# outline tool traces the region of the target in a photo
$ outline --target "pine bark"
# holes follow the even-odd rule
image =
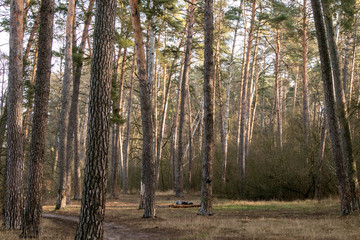
[[[130,0],[130,4],[132,17],[132,23],[134,31],[134,35],[136,50],[139,82],[140,88],[140,98],[142,122],[143,139],[142,154],[142,171],[141,178],[145,186],[144,197],[144,218],[151,218],[155,217],[155,176],[154,172],[155,170],[153,142],[153,126],[151,96],[151,89],[147,80],[146,64],[145,53],[143,43],[142,33],[139,8],[137,0]]]
[[[58,158],[59,164],[59,174],[58,193],[56,205],[55,209],[60,209],[65,207],[67,198],[66,194],[67,192],[66,185],[67,173],[66,154],[67,138],[67,134],[69,114],[69,100],[72,77],[72,56],[73,34],[73,22],[75,7],[75,0],[69,0],[68,7],[68,11],[66,21],[66,35],[65,58],[65,65],[63,82],[61,98],[61,110],[60,121],[59,144],[59,154]]]
[[[23,0],[12,0],[10,3],[10,31],[9,54],[9,67],[8,84],[7,107],[7,148],[6,171],[6,190],[5,197],[4,218],[3,225],[5,229],[20,229],[22,220],[23,212],[23,147],[22,116],[22,112],[23,66],[23,46]]]
[[[213,20],[213,0],[205,0],[205,4],[204,9],[205,13],[204,18],[205,23],[204,28],[205,35],[204,44],[205,44],[204,49],[204,136],[203,153],[201,187],[201,206],[198,212],[198,215],[208,216],[213,214],[212,209],[213,196],[212,193],[213,168],[214,152],[214,84],[214,70],[213,47],[213,33],[214,29]]]
[[[329,49],[332,70],[333,76],[333,80],[335,92],[335,103],[336,115],[338,119],[339,123],[340,131],[340,138],[342,145],[342,149],[344,157],[344,162],[346,167],[350,185],[350,189],[352,196],[352,203],[354,208],[359,208],[360,201],[359,197],[360,191],[358,179],[357,174],[356,162],[353,156],[353,152],[352,145],[350,128],[346,106],[345,101],[345,94],[343,86],[341,79],[339,58],[336,44],[334,38],[334,33],[331,15],[329,7],[327,0],[323,0],[323,11],[326,28],[327,38]]]
[[[86,158],[85,174],[80,215],[80,219],[76,234],[75,239],[79,240],[86,239],[103,239],[104,233],[104,228],[103,223],[105,212],[105,207],[108,158],[108,152],[110,125],[111,88],[113,56],[114,50],[116,4],[116,0],[96,0],[96,10],[94,36],[94,47],[91,65],[91,76],[89,104],[88,132]]]
[[[325,27],[323,20],[323,14],[321,10],[321,5],[320,0],[311,0],[313,12],[319,51],[320,55],[322,76],[325,100],[325,104],[328,123],[328,127],[332,144],[333,155],[335,164],[335,168],[337,177],[340,197],[341,211],[344,216],[352,212],[351,196],[349,180],[344,162],[344,157],[341,145],[341,141],[338,126],[338,121],[336,117],[335,106],[335,100],[333,90],[331,61],[329,54],[329,49],[327,43],[327,39]]]
[[[24,216],[23,220],[21,238],[37,238],[41,234],[41,230],[40,226],[42,213],[42,192],[43,170],[44,161],[46,132],[48,113],[48,104],[50,89],[51,66],[53,29],[54,9],[54,0],[48,1],[41,1],[40,13],[41,17],[39,35],[39,46],[40,44],[39,52],[38,65],[36,73],[35,94],[34,111],[30,150],[30,155],[28,175],[28,183],[26,199]]]

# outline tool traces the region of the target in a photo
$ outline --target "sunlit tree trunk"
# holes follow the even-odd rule
[[[126,129],[126,135],[124,143],[124,152],[123,156],[124,156],[123,177],[123,186],[122,190],[123,194],[127,194],[128,192],[128,170],[129,156],[130,144],[131,124],[131,119],[133,91],[134,74],[135,72],[136,57],[135,50],[134,53],[131,72],[130,81],[130,86],[128,100],[127,112]]]
[[[241,191],[243,191],[244,184],[246,171],[246,145],[247,127],[246,123],[248,122],[247,119],[249,109],[248,108],[248,100],[249,102],[248,90],[250,63],[251,53],[253,41],[253,35],[255,24],[256,1],[254,0],[252,2],[251,21],[248,41],[246,53],[243,79],[242,98],[241,118],[240,131],[240,171]]]
[[[280,90],[281,88],[279,79],[280,65],[280,53],[281,49],[280,40],[280,36],[279,29],[276,29],[276,41],[275,62],[275,97],[274,95],[275,101],[275,106],[277,122],[277,146],[281,151],[282,149],[282,116],[280,102]]]
[[[39,48],[39,56],[36,76],[34,113],[33,120],[31,141],[27,192],[26,199],[24,216],[23,220],[21,238],[37,238],[41,234],[40,227],[42,212],[42,195],[43,165],[44,163],[46,130],[48,113],[48,104],[50,89],[50,85],[52,46],[53,30],[54,8],[54,0],[48,1],[43,0],[41,3],[41,15],[39,35],[39,44],[42,48]]]
[[[226,183],[227,158],[228,148],[229,123],[230,99],[230,92],[231,84],[233,80],[233,74],[234,76],[233,70],[234,58],[236,42],[240,21],[240,15],[235,27],[233,41],[228,71],[229,71],[229,76],[227,81],[226,90],[225,108],[224,119],[224,133],[223,152],[222,173],[222,183]]]
[[[160,169],[162,153],[163,137],[165,129],[166,123],[166,119],[168,106],[170,91],[170,86],[172,79],[172,77],[175,71],[176,65],[179,55],[178,53],[174,58],[167,77],[169,79],[168,80],[166,84],[164,95],[164,102],[162,106],[161,121],[160,131],[158,137],[158,144],[156,168],[156,184],[158,187],[160,173]],[[178,50],[179,49],[180,49],[183,44],[183,42],[185,38],[185,34],[184,34],[179,44]],[[174,146],[171,149],[171,156],[173,151]],[[164,74],[164,79],[166,76],[166,74]],[[176,113],[177,111],[178,107],[177,109],[176,107]],[[172,140],[174,137],[173,135]]]
[[[358,208],[359,206],[359,196],[360,192],[356,166],[356,162],[353,156],[350,128],[347,111],[345,103],[345,95],[343,86],[341,81],[340,74],[340,67],[338,53],[336,44],[334,39],[332,19],[328,3],[323,0],[323,9],[326,28],[327,37],[327,41],[329,46],[329,50],[332,70],[333,76],[333,81],[335,90],[336,106],[336,116],[338,117],[340,130],[340,136],[345,162],[344,162],[347,169],[352,197],[352,201],[353,207]]]
[[[319,201],[320,201],[321,197],[321,176],[323,167],[323,163],[324,159],[326,142],[327,128],[327,117],[324,111],[324,116],[321,131],[320,144],[318,157],[317,166],[317,170],[315,184],[315,191],[314,198]]]
[[[303,30],[302,41],[302,69],[303,85],[302,83],[303,89],[303,137],[305,144],[307,143],[308,139],[308,133],[310,117],[309,110],[309,103],[308,82],[308,76],[307,61],[308,47],[307,40],[308,42],[307,32],[307,0],[303,0],[303,21],[302,26]]]
[[[214,97],[213,99],[214,87],[213,82],[214,76],[213,41],[213,33],[214,29],[213,20],[213,0],[205,0],[204,13],[204,30],[205,34],[204,45],[204,136],[202,169],[201,192],[201,206],[197,214],[202,216],[212,215],[213,198],[212,189],[213,171],[214,149]]]
[[[69,123],[73,124],[74,130],[73,128],[74,142],[74,199],[81,199],[81,171],[80,164],[81,158],[80,160],[79,137],[78,120],[79,108],[78,103],[80,90],[79,92],[80,85],[81,75],[83,63],[83,59],[82,59],[85,49],[86,44],[86,40],[88,37],[89,28],[91,20],[93,8],[95,0],[90,0],[88,8],[85,17],[84,27],[81,40],[79,52],[80,56],[79,57],[80,59],[76,62],[76,66],[75,71],[73,83],[73,93],[70,112],[73,113],[69,115]],[[74,119],[74,123],[72,123],[72,119]]]
[[[65,207],[67,198],[66,193],[66,186],[67,170],[66,157],[67,135],[68,124],[69,110],[69,100],[71,84],[72,76],[72,56],[73,34],[73,27],[75,7],[75,0],[69,0],[68,7],[66,22],[66,36],[65,59],[65,65],[63,82],[61,98],[61,107],[59,141],[59,154],[58,158],[59,164],[59,170],[58,193],[57,200],[55,209],[60,209]]]
[[[137,0],[130,0],[131,11],[132,15],[132,22],[134,30],[134,35],[137,58],[138,74],[140,89],[140,98],[142,122],[143,139],[142,158],[142,171],[141,178],[145,186],[144,197],[144,218],[151,218],[155,217],[155,168],[153,142],[153,126],[151,96],[151,88],[148,87],[149,85],[147,78],[145,53],[143,43],[142,33],[139,8]]]
[[[183,173],[182,169],[183,161],[183,137],[185,121],[185,107],[186,101],[188,97],[189,78],[189,74],[191,61],[192,47],[193,29],[195,14],[195,0],[192,0],[188,7],[188,15],[187,36],[185,56],[184,61],[184,65],[182,77],[181,90],[180,112],[179,127],[177,156],[176,171],[176,188],[175,195],[179,197],[183,196]],[[189,113],[189,117],[191,117],[191,113]]]
[[[6,171],[6,187],[4,213],[3,226],[6,229],[20,229],[23,215],[23,144],[22,113],[23,65],[23,8],[23,0],[10,0],[10,29],[9,52],[9,67],[8,84],[7,107],[7,148]]]
[[[76,240],[91,239],[103,239],[104,233],[104,225],[103,223],[105,212],[106,187],[107,183],[108,149],[110,130],[111,85],[114,48],[115,28],[116,0],[108,0],[106,1],[96,0],[96,10],[94,36],[94,48],[91,65],[90,89],[89,104],[88,133],[87,144],[85,173],[79,222],[75,238]]]
[[[323,13],[322,15],[320,0],[311,0],[313,12],[319,51],[320,55],[322,75],[324,91],[326,112],[328,123],[328,127],[332,144],[336,172],[338,183],[342,214],[346,215],[352,212],[352,193],[351,195],[349,180],[344,162],[344,157],[342,149],[340,135],[338,127],[338,121],[336,117],[335,106],[335,100],[333,91],[332,74],[331,62],[329,54],[329,49],[327,43],[327,39],[325,27],[323,20]]]
[[[240,157],[240,144],[241,124],[241,116],[243,87],[243,80],[245,64],[246,51],[247,47],[247,25],[246,16],[245,5],[243,9],[244,1],[241,1],[240,8],[242,11],[244,30],[243,44],[242,61],[240,73],[239,103],[238,108],[237,124],[236,147],[237,152],[236,155],[237,162],[239,165]]]

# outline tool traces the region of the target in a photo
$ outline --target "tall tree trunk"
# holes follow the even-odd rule
[[[146,63],[145,54],[142,37],[142,33],[139,8],[137,0],[130,0],[131,11],[132,15],[132,22],[134,30],[134,36],[136,49],[139,81],[140,85],[140,98],[142,122],[143,139],[142,158],[142,172],[141,177],[145,187],[144,197],[145,199],[144,213],[143,218],[150,218],[155,217],[155,186],[154,182],[155,178],[154,170],[153,137],[153,126],[151,96],[151,89],[147,80]]]
[[[189,85],[188,83],[187,90],[188,99],[187,97],[188,118],[188,136],[189,140],[188,145],[189,152],[188,157],[188,169],[187,182],[186,189],[187,193],[189,191],[192,178],[192,160],[193,156],[192,145],[192,119],[191,114],[192,110],[191,105],[191,99],[190,94]]]
[[[212,209],[213,196],[212,193],[213,168],[214,150],[214,101],[213,97],[214,87],[213,83],[214,75],[213,43],[213,32],[214,28],[213,21],[213,0],[205,0],[205,4],[204,8],[205,14],[204,18],[205,23],[204,28],[205,36],[204,45],[204,140],[202,169],[201,192],[201,206],[197,214],[205,216],[213,214]]]
[[[72,168],[74,156],[74,148],[73,148],[75,136],[75,130],[77,127],[78,122],[77,115],[77,101],[79,94],[80,78],[78,82],[75,81],[75,73],[73,72],[73,77],[72,80],[73,84],[73,89],[72,91],[70,107],[68,119],[68,123],[66,139],[66,155],[65,153],[66,161],[66,204],[70,204],[71,200],[72,175]],[[73,47],[76,47],[76,5],[75,7],[73,21],[73,36],[72,40],[73,42]],[[73,71],[76,69],[76,64],[73,60]]]
[[[295,116],[296,105],[297,101],[297,90],[298,80],[299,70],[297,66],[295,69],[294,89],[293,105],[293,116]]]
[[[185,53],[183,73],[182,75],[181,92],[180,111],[179,130],[177,150],[176,177],[176,183],[175,194],[178,198],[183,196],[183,173],[182,169],[183,161],[183,138],[185,119],[185,106],[188,95],[189,73],[191,61],[192,47],[193,29],[195,14],[195,0],[192,0],[188,7],[188,17],[187,34],[186,49]]]
[[[172,163],[172,171],[173,189],[175,193],[176,191],[176,186],[177,188],[176,181],[176,168],[177,156],[176,156],[178,149],[178,137],[179,117],[180,105],[181,99],[182,85],[182,81],[178,81],[176,104],[175,114],[173,122],[174,126],[173,128],[172,141],[171,155]],[[179,79],[183,78],[184,59],[183,58],[181,65],[180,75]]]
[[[26,112],[23,121],[23,125],[24,131],[23,129],[24,137],[24,156],[26,156],[26,152],[28,149],[29,144],[30,124],[32,115],[33,95],[31,94],[27,94]],[[38,57],[38,45],[35,50],[34,62],[33,66],[33,70],[30,79],[28,88],[29,86],[29,91],[31,91],[33,87],[34,88],[36,72]]]
[[[164,95],[164,102],[162,106],[161,121],[160,131],[158,137],[158,143],[156,169],[156,186],[158,186],[160,173],[160,169],[162,152],[162,144],[166,123],[166,119],[168,106],[169,96],[171,88],[170,84],[171,84],[172,77],[175,71],[177,61],[180,54],[178,53],[177,53],[174,58],[169,72],[167,78],[168,76],[168,80],[166,84]],[[179,49],[180,49],[183,44],[183,42],[185,38],[185,34],[184,34],[179,44],[178,50]],[[165,73],[164,76],[164,80],[165,82],[166,75]],[[176,111],[177,113],[177,108]]]
[[[133,88],[134,77],[136,60],[135,48],[134,51],[132,66],[130,80],[130,86],[128,100],[127,112],[126,129],[126,136],[124,144],[124,152],[123,156],[124,156],[123,177],[123,187],[122,191],[124,195],[128,193],[128,171],[129,153],[130,147],[131,121],[132,104]]]
[[[349,107],[351,103],[352,105],[352,98],[354,87],[354,76],[355,72],[356,54],[356,49],[357,43],[356,45],[357,31],[358,26],[357,22],[357,18],[355,19],[354,28],[353,38],[352,53],[352,58],[350,76],[350,82],[348,99]]]
[[[39,44],[42,48],[39,48],[39,56],[36,77],[34,111],[31,140],[27,194],[26,199],[24,216],[23,220],[21,238],[37,238],[40,234],[40,227],[42,211],[42,191],[43,169],[45,150],[45,143],[48,112],[48,104],[50,89],[51,66],[53,29],[54,9],[54,0],[48,1],[41,1],[40,13],[41,17],[39,35]]]
[[[277,146],[281,151],[282,149],[282,116],[280,102],[280,88],[281,88],[279,79],[280,65],[280,53],[281,49],[280,40],[280,36],[279,29],[277,29],[276,32],[276,41],[275,62],[275,104],[277,123]]]
[[[260,32],[258,28],[256,35],[255,45],[254,48],[253,59],[251,64],[250,75],[250,79],[248,91],[248,102],[246,119],[246,123],[245,125],[247,129],[246,128],[245,143],[245,173],[247,172],[248,158],[250,146],[252,119],[252,114],[255,114],[256,106],[256,105],[257,83],[259,75],[260,68],[258,67],[259,65],[258,50],[260,38],[259,32]],[[252,108],[253,104],[255,98],[254,109],[253,106]],[[261,11],[262,13],[262,9],[261,7]]]
[[[224,120],[224,133],[223,152],[222,173],[222,183],[226,183],[227,160],[228,146],[229,124],[230,100],[230,92],[231,84],[233,80],[233,70],[234,58],[236,42],[240,21],[240,15],[235,27],[233,41],[228,71],[229,72],[229,76],[227,80],[226,91],[225,107]]]
[[[335,166],[338,183],[341,206],[341,211],[343,215],[351,214],[352,208],[352,195],[350,189],[349,179],[344,162],[344,157],[341,145],[341,142],[335,110],[335,100],[333,91],[331,62],[329,54],[329,49],[327,43],[327,38],[321,8],[320,0],[311,0],[313,12],[319,51],[320,55],[322,75],[324,91],[326,111],[328,122],[328,127],[332,144]]]
[[[66,36],[65,59],[65,66],[61,100],[60,132],[59,135],[59,155],[58,159],[59,163],[59,176],[58,193],[56,205],[55,209],[60,209],[65,207],[67,198],[66,193],[67,193],[66,189],[67,183],[66,184],[67,172],[66,157],[67,135],[68,124],[69,110],[69,98],[71,85],[72,75],[72,56],[73,34],[73,21],[75,9],[75,0],[69,0],[67,17],[66,20]]]
[[[103,239],[104,231],[103,223],[105,212],[106,187],[107,183],[108,149],[110,126],[111,89],[113,56],[114,50],[116,4],[116,0],[96,0],[96,10],[94,36],[94,48],[91,66],[91,81],[89,101],[88,135],[87,144],[85,174],[79,223],[76,234],[75,239],[79,240],[86,239]]]
[[[317,169],[315,184],[315,191],[314,198],[319,201],[320,201],[321,197],[321,177],[325,152],[326,139],[327,131],[327,119],[326,114],[324,111],[324,116],[321,130],[321,134],[319,150],[317,165]]]
[[[80,55],[78,61],[76,61],[75,72],[73,82],[73,92],[69,116],[69,125],[68,134],[72,136],[71,142],[67,145],[71,145],[72,141],[74,144],[74,148],[73,152],[74,156],[74,199],[81,199],[81,180],[80,157],[79,141],[78,137],[79,133],[78,126],[78,116],[79,108],[78,104],[79,98],[79,92],[83,62],[83,55],[85,50],[86,40],[88,37],[88,32],[92,16],[92,13],[95,0],[90,0],[88,8],[85,17],[84,27],[81,40],[79,52]],[[68,154],[70,154],[71,149],[70,148]]]
[[[244,184],[246,171],[245,166],[246,168],[246,151],[245,147],[246,143],[246,136],[247,136],[246,132],[247,128],[246,123],[249,109],[248,108],[248,103],[249,99],[248,94],[248,84],[250,65],[250,58],[252,47],[254,26],[255,24],[256,0],[252,0],[252,7],[251,22],[248,41],[246,53],[244,72],[243,80],[242,97],[241,119],[240,130],[240,160],[239,158],[240,164],[240,170],[241,192],[243,193]]]
[[[242,9],[243,20],[244,30],[244,34],[242,58],[242,63],[240,73],[240,86],[238,112],[237,123],[236,148],[237,152],[236,154],[237,164],[241,163],[240,162],[240,145],[241,125],[241,116],[243,87],[244,71],[245,65],[246,51],[247,41],[246,43],[247,37],[247,25],[246,16],[245,5],[243,9],[243,7],[244,1],[242,0],[240,5],[240,9]]]
[[[352,197],[352,203],[354,208],[359,208],[359,196],[360,192],[355,159],[353,158],[351,136],[349,123],[345,101],[345,95],[343,86],[341,81],[340,74],[340,67],[338,53],[336,44],[333,37],[333,26],[328,3],[323,0],[323,8],[324,16],[326,27],[327,39],[328,43],[332,70],[333,76],[333,80],[335,89],[336,105],[336,115],[339,120],[340,132],[340,136],[345,162],[344,162],[347,169]]]
[[[308,42],[307,35],[307,0],[303,0],[303,21],[302,28],[303,26],[302,45],[302,66],[303,88],[303,137],[305,144],[307,144],[308,138],[308,133],[310,117],[309,110],[309,103],[308,82],[308,78],[307,59],[308,49],[307,40]]]
[[[23,46],[23,0],[12,0],[10,3],[10,31],[9,54],[9,67],[8,84],[7,107],[7,146],[6,173],[6,190],[5,197],[4,218],[3,225],[5,229],[20,229],[23,215],[23,143],[22,120],[22,108],[23,70]]]
[[[116,188],[118,168],[119,168],[119,160],[121,164],[123,159],[122,146],[122,127],[118,125],[121,123],[116,121],[113,125],[113,143],[112,150],[113,148],[111,159],[111,166],[110,189],[110,198],[116,198],[117,196]],[[120,80],[118,96],[114,105],[113,111],[116,118],[120,118],[121,114],[123,97],[123,89],[125,74],[125,68],[127,57],[127,48],[125,48],[122,57],[121,69],[119,63],[114,76],[116,79],[120,71]],[[120,55],[119,57],[120,60]],[[120,54],[120,50],[119,53]]]

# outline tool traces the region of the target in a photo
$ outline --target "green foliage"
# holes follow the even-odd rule
[[[238,7],[235,7],[231,6],[225,13],[225,19],[230,20],[237,20],[241,19],[242,10]]]

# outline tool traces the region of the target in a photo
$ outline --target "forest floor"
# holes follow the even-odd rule
[[[282,240],[287,239],[360,239],[359,231],[360,221],[360,213],[355,213],[350,216],[341,216],[338,199],[327,199],[320,202],[311,200],[286,202],[280,201],[240,201],[218,198],[214,198],[214,216],[204,217],[196,215],[198,208],[174,208],[168,207],[178,200],[171,192],[157,194],[156,205],[157,219],[141,219],[143,211],[138,209],[139,195],[119,195],[119,198],[107,200],[105,222],[105,239],[111,240],[116,239],[278,239]],[[54,211],[55,200],[47,200],[44,205],[43,234],[40,239],[62,240],[74,239],[80,207],[80,201],[74,201],[64,209],[59,211]],[[6,231],[0,230],[0,239],[18,239],[19,231]],[[200,194],[186,194],[181,200],[190,201],[196,204],[200,204]]]

